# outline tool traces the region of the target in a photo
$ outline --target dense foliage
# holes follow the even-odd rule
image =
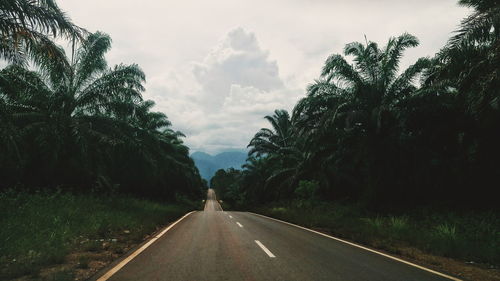
[[[441,51],[433,58],[421,58],[406,69],[400,71],[399,64],[405,49],[418,46],[419,42],[417,38],[407,33],[391,38],[383,48],[374,42],[346,44],[343,55],[335,54],[327,59],[320,78],[308,87],[307,96],[297,103],[291,115],[286,110],[276,110],[274,115],[265,117],[272,127],[260,130],[249,143],[249,159],[243,171],[234,176],[237,182],[226,185],[243,193],[246,203],[260,203],[297,198],[308,194],[328,200],[348,200],[377,208],[395,208],[416,205],[442,205],[466,207],[493,207],[499,202],[494,195],[499,185],[500,167],[495,163],[500,154],[500,111],[499,104],[500,4],[495,0],[461,0],[460,4],[474,8],[474,12],[462,22],[460,28]],[[212,182],[221,181],[217,179],[229,173],[218,172]],[[234,192],[230,190],[220,196],[230,199]]]
[[[155,102],[143,100],[145,73],[136,65],[119,65],[109,68],[104,56],[111,47],[111,38],[102,32],[90,33],[74,25],[60,10],[53,0],[35,1],[17,0],[12,1],[0,1],[0,59],[9,62],[8,66],[0,70],[0,189],[9,188],[19,184],[28,188],[53,188],[57,186],[83,191],[95,188],[105,191],[113,190],[152,198],[173,199],[177,194],[192,197],[201,197],[202,181],[187,148],[181,140],[182,133],[173,131],[165,114],[151,111]],[[70,57],[66,56],[64,49],[56,45],[52,40],[63,37],[70,40],[73,48]]]

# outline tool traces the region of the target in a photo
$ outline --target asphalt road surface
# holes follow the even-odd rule
[[[441,276],[389,258],[294,226],[246,212],[224,212],[215,197],[213,190],[209,190],[204,211],[195,212],[189,215],[175,225],[167,232],[111,276],[108,280],[128,280],[132,281],[143,280],[294,280],[305,280],[352,281],[357,280],[384,281],[399,280],[404,281],[451,280]]]

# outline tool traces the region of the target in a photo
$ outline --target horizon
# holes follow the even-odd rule
[[[196,153],[201,153],[209,155],[213,157],[214,156],[216,156],[220,154],[227,153],[235,152],[242,153],[247,153],[248,151],[248,149],[227,149],[229,150],[222,151],[214,154],[205,152],[206,151],[196,151],[190,152],[190,155],[192,155]]]

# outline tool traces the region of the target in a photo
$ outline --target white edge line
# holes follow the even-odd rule
[[[236,223],[239,227],[243,228],[243,225],[241,223],[237,222]]]
[[[277,257],[258,240],[255,240],[256,243],[270,258],[274,258]]]
[[[412,266],[431,273],[456,281],[464,281],[462,280],[431,269],[412,263],[390,255],[359,245],[345,240],[328,235],[314,230],[284,221],[266,216],[252,212],[248,212],[248,213],[286,224],[305,230],[321,235],[328,238],[342,242],[346,244],[372,252],[383,256],[402,263]]]
[[[157,235],[152,238],[145,244],[137,250],[131,254],[115,266],[99,278],[98,277],[97,281],[103,281],[107,280],[122,268],[129,262],[137,256],[157,240],[167,232],[178,223],[188,216],[197,211],[193,211],[186,214],[182,217],[167,227],[161,232]]]

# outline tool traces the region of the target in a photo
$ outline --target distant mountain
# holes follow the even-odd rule
[[[230,151],[220,153],[214,156],[203,152],[196,152],[191,155],[195,163],[199,170],[202,177],[208,181],[214,175],[217,170],[222,169],[226,169],[230,168],[241,169],[241,167],[245,162],[248,154],[244,151]]]

